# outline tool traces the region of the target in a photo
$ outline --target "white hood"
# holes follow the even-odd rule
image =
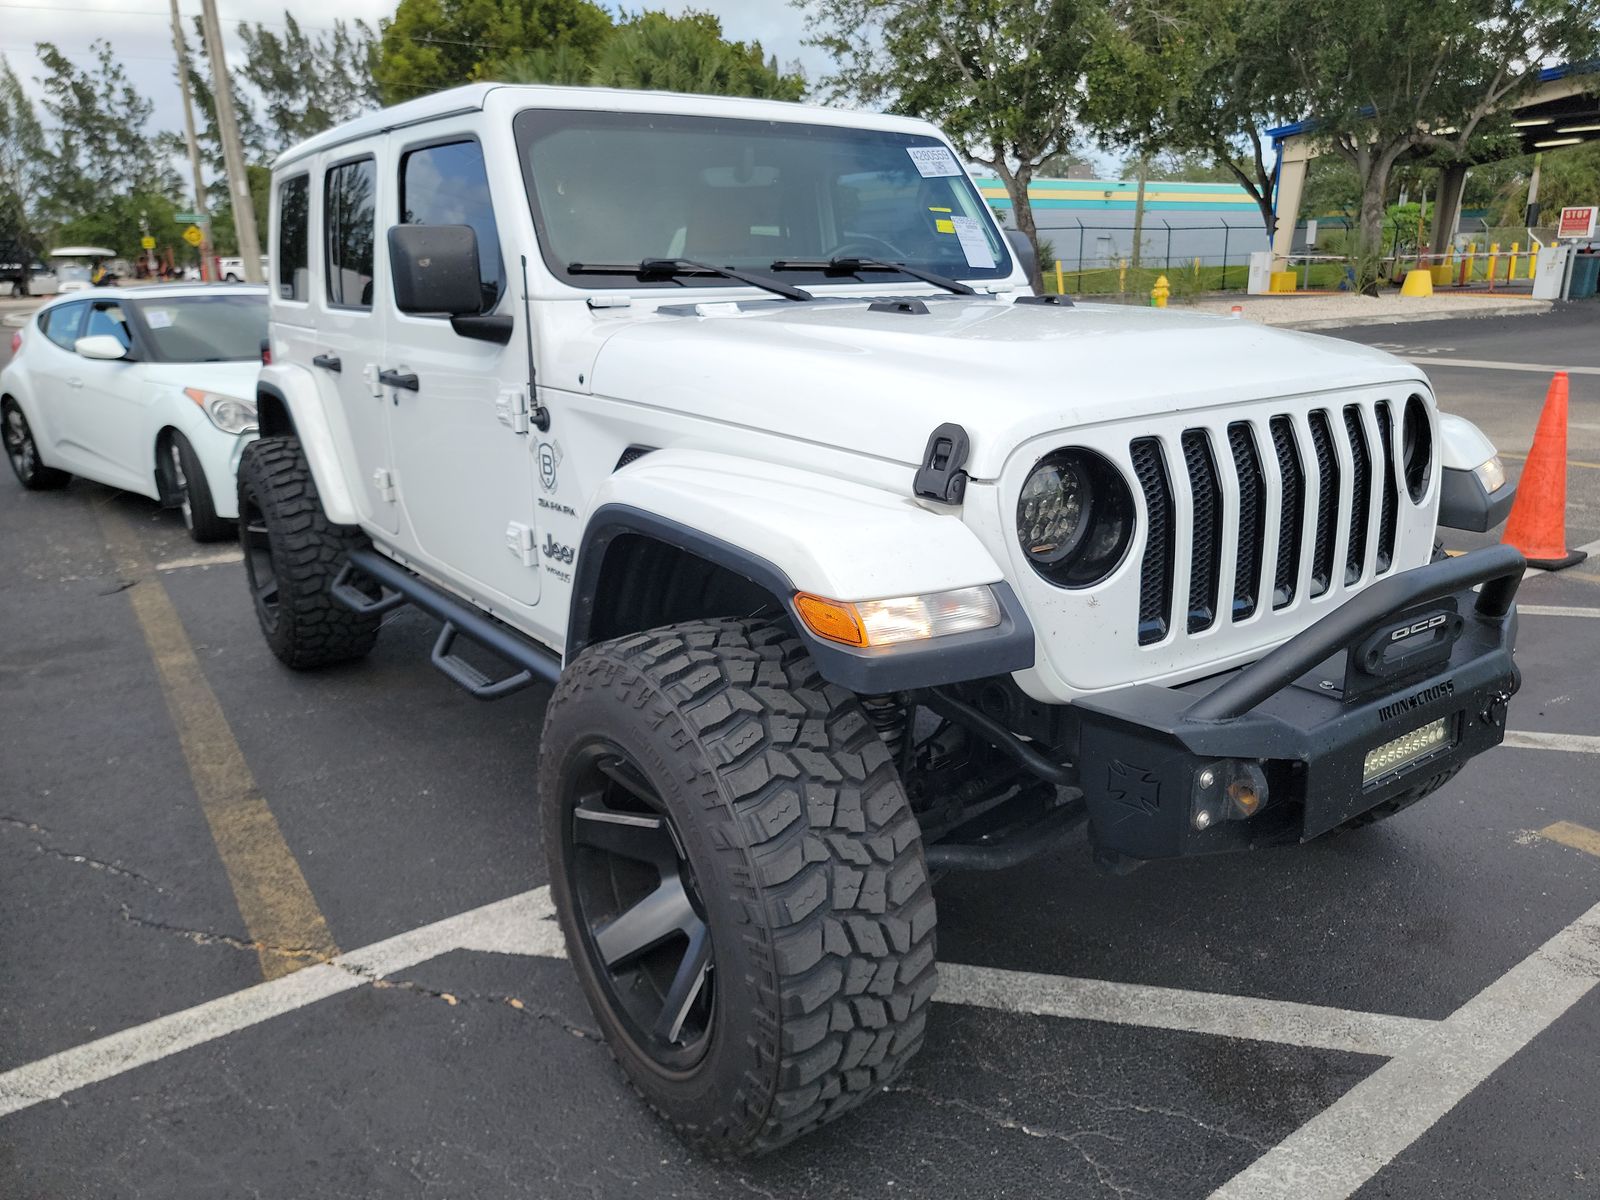
[[[250,401],[255,400],[257,378],[262,364],[255,360],[221,362],[143,362],[138,365],[145,384],[166,388],[197,388]]]
[[[862,302],[709,304],[663,311],[615,332],[600,349],[593,376],[594,392],[801,438],[910,465],[919,462],[931,430],[946,421],[962,424],[972,438],[968,474],[992,480],[1014,448],[1036,435],[1158,413],[1178,413],[1272,397],[1422,378],[1418,368],[1372,348],[1314,335],[1271,329],[1246,320],[1117,305],[1016,305],[1009,298],[928,296],[926,314],[872,311]]]

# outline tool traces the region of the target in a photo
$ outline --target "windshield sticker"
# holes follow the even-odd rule
[[[162,329],[171,327],[173,322],[170,310],[146,308],[144,312],[145,322],[150,329]]]
[[[952,208],[930,206],[929,211],[934,214],[936,232],[946,234],[955,234],[955,227],[951,218]]]
[[[997,265],[979,221],[975,218],[966,216],[953,216],[951,222],[968,266],[977,269],[992,269]]]
[[[925,178],[934,178],[958,176],[962,173],[959,165],[948,149],[942,146],[913,146],[906,149],[920,175]]]

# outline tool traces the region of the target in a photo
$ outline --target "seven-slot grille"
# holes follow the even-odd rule
[[[1393,568],[1399,505],[1394,470],[1393,406],[1384,400],[1374,405],[1349,404],[1315,409],[1296,418],[1284,413],[1266,419],[1184,430],[1175,447],[1148,436],[1132,441],[1129,451],[1147,511],[1149,529],[1142,563],[1138,639],[1141,646],[1162,642],[1173,627],[1174,583],[1180,554],[1189,565],[1182,629],[1200,634],[1223,620],[1240,621],[1254,616],[1266,602],[1275,610],[1293,603],[1306,566],[1311,597],[1325,594],[1334,581],[1335,557],[1343,533],[1345,551],[1338,578],[1347,589],[1363,583],[1373,511],[1378,513],[1375,577]],[[1174,501],[1172,472],[1178,472],[1189,496],[1187,520]],[[1275,554],[1267,555],[1268,513],[1276,513],[1279,533]],[[1223,598],[1224,562],[1232,564],[1232,595]],[[1226,545],[1229,512],[1235,516],[1233,545]],[[1218,469],[1221,455],[1233,466],[1230,474]]]

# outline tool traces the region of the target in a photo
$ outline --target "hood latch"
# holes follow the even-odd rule
[[[921,465],[914,476],[913,492],[916,497],[951,505],[960,505],[963,500],[967,477],[963,469],[970,447],[969,435],[960,424],[943,423],[932,432],[925,449]]]

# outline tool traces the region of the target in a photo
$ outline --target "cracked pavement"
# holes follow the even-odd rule
[[[695,1158],[649,1114],[615,1067],[565,961],[458,949],[384,976],[349,965],[362,983],[316,1003],[0,1119],[0,1196],[7,1200],[292,1198],[760,1198],[979,1197],[1199,1200],[1369,1076],[1385,1060],[1340,1052],[937,1004],[912,1069],[858,1112],[770,1159],[732,1167]],[[175,516],[92,484],[31,496],[0,483],[0,1071],[261,983],[260,950],[314,956],[250,938],[195,794],[146,648],[98,529],[104,507],[133,523],[152,563],[193,554]],[[1123,878],[1095,873],[1080,841],[1003,876],[949,874],[938,885],[940,957],[950,962],[1284,1000],[1429,1019],[1444,1018],[1600,897],[1600,860],[1528,834],[1562,818],[1600,828],[1589,756],[1498,751],[1417,809],[1372,831],[1281,851],[1153,866]],[[389,618],[372,659],[353,668],[293,676],[260,643],[236,564],[176,570],[161,576],[206,678],[338,945],[348,952],[545,883],[533,793],[543,693],[483,705],[457,693],[426,664],[435,629],[410,611]],[[1591,1065],[1600,1037],[1600,996],[1582,1000],[1368,1184],[1360,1197],[1593,1197],[1600,1174],[1600,1086]],[[1570,626],[1524,620],[1518,727],[1594,734],[1600,679]],[[1518,437],[1528,414],[1502,412],[1534,376],[1476,382],[1460,373],[1435,379],[1455,409]],[[1525,601],[1600,607],[1600,582],[1554,576],[1530,583]],[[1411,344],[1438,334],[1462,358],[1498,333],[1477,329],[1372,333]],[[1594,382],[1574,378],[1574,421],[1600,422]],[[1583,505],[1600,504],[1600,471],[1573,474]]]

